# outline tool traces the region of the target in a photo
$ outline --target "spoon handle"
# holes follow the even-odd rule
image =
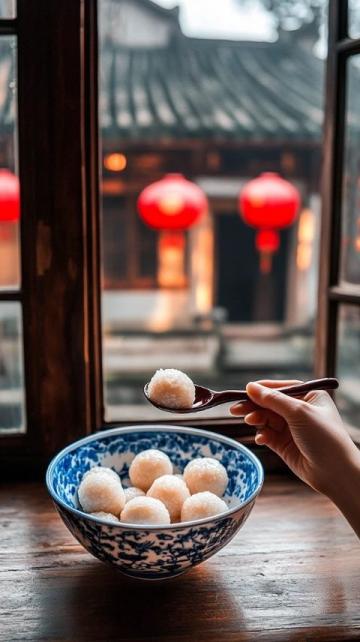
[[[280,389],[282,393],[294,397],[301,396],[309,392],[317,390],[336,390],[339,386],[339,381],[335,378],[321,378],[294,385]]]
[[[339,386],[339,381],[335,378],[321,378],[277,389],[284,394],[294,397],[301,396],[311,391],[320,390],[336,390]],[[237,401],[249,401],[250,399],[246,391],[244,390],[229,390],[215,393],[214,398],[215,404]]]

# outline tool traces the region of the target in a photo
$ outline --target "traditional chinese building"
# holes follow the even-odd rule
[[[178,9],[166,10],[147,0],[120,0],[102,15],[102,44],[100,116],[103,157],[103,195],[104,285],[108,292],[104,301],[104,316],[112,323],[143,325],[145,317],[149,330],[189,324],[193,317],[209,314],[214,307],[226,309],[229,322],[249,322],[268,319],[263,296],[272,298],[270,319],[299,325],[313,316],[311,290],[315,288],[316,236],[319,211],[318,188],[322,118],[323,62],[314,55],[313,47],[316,37],[308,27],[291,34],[283,32],[277,42],[251,42],[187,38],[180,29]],[[140,221],[135,202],[142,188],[169,172],[180,172],[199,184],[208,195],[210,214],[188,234],[187,284],[165,290],[158,284],[157,234]],[[246,179],[268,170],[279,172],[298,186],[302,195],[302,207],[307,210],[307,239],[311,246],[301,253],[297,226],[282,234],[281,250],[274,261],[272,287],[259,288],[258,259],[254,246],[254,232],[241,222],[237,210],[237,197]]]

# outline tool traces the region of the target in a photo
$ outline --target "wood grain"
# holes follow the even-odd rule
[[[31,6],[26,0],[18,0],[17,5],[18,56],[19,138],[20,179],[22,209],[21,226],[22,287],[27,426],[27,433],[22,436],[1,436],[0,467],[16,468],[12,462],[19,461],[31,472],[63,446],[99,426],[101,421],[94,415],[93,400],[97,398],[93,391],[94,372],[96,367],[91,334],[96,319],[94,297],[91,291],[93,274],[92,233],[88,162],[89,150],[87,126],[89,93],[85,80],[88,59],[87,36],[83,23],[87,18],[88,8],[96,4],[88,0],[39,0]]]
[[[264,641],[269,642],[321,640],[328,642],[360,639],[360,580],[359,543],[349,527],[329,501],[295,481],[277,478],[269,478],[249,520],[233,541],[215,557],[178,579],[157,583],[143,583],[122,577],[120,573],[94,559],[74,540],[56,514],[43,486],[37,483],[2,486],[0,490],[0,640],[70,640],[138,642],[152,640],[175,642],[195,641],[223,642]]]

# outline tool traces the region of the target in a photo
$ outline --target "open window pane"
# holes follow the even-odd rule
[[[0,37],[0,290],[9,288],[14,289],[19,287],[20,283],[19,217],[20,213],[19,196],[19,188],[17,174],[17,141],[16,118],[17,91],[16,66],[16,37]]]
[[[15,17],[16,15],[16,0],[0,0],[0,19],[10,19]]]
[[[351,38],[360,38],[360,6],[358,0],[348,0],[348,25],[349,23],[348,31]]]
[[[106,419],[117,420],[166,418],[145,403],[141,388],[158,367],[173,367],[186,371],[197,381],[216,389],[242,387],[250,379],[267,376],[307,378],[313,374],[313,331],[316,303],[320,204],[319,185],[323,112],[324,61],[320,54],[318,12],[306,13],[308,6],[304,1],[302,9],[312,22],[292,32],[274,32],[274,17],[263,8],[260,12],[267,27],[256,34],[250,8],[234,2],[231,16],[224,16],[222,0],[207,2],[207,35],[194,3],[180,3],[180,13],[160,2],[134,3],[116,0],[99,0],[100,59],[99,110],[101,137],[102,269],[103,366],[104,370]],[[209,205],[194,224],[174,235],[154,220],[146,225],[137,200],[144,189],[172,173],[185,177],[205,195]],[[294,219],[278,233],[258,237],[261,224],[255,230],[239,213],[239,197],[248,181],[266,172],[274,172],[276,181],[281,176],[299,193],[301,204]],[[174,214],[181,198],[159,199],[169,215]],[[226,417],[227,409],[219,408],[213,414]]]
[[[348,59],[347,66],[347,89],[345,123],[345,138],[344,161],[342,206],[342,234],[341,257],[341,281],[353,284],[360,284],[360,113],[359,109],[360,93],[360,56],[357,55]]]
[[[360,320],[360,306],[342,305],[340,309],[338,333],[337,375],[340,381],[340,388],[336,396],[338,405],[343,417],[347,424],[351,426],[360,427]]]
[[[25,404],[23,358],[22,337],[22,326],[21,307],[19,303],[12,302],[10,303],[0,303],[0,433],[21,432],[25,432]]]

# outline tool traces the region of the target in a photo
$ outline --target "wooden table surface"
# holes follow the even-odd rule
[[[120,573],[91,557],[72,537],[55,512],[43,486],[39,483],[2,485],[0,495],[0,641],[25,640],[124,641],[139,642],[147,640],[180,641],[238,642],[259,640],[269,642],[321,640],[360,640],[360,547],[357,539],[339,513],[327,500],[291,479],[269,477],[248,521],[233,541],[212,559],[179,578],[158,583],[143,583],[125,578]]]

